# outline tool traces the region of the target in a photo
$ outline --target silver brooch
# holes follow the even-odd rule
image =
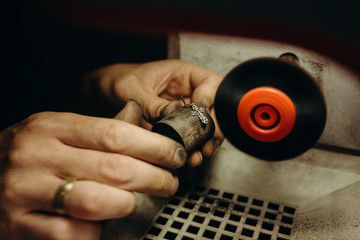
[[[192,108],[191,115],[193,116],[197,116],[200,120],[201,122],[205,124],[208,123],[208,119],[203,113],[205,112],[205,108],[203,107],[199,107],[193,103],[191,103],[190,106]]]
[[[206,110],[204,107],[200,107],[193,103],[187,104],[186,103],[183,97],[181,95],[181,98],[185,106],[183,107],[191,107],[192,110],[190,114],[193,116],[197,116],[199,119],[203,124],[207,124],[208,123],[208,119],[204,114]]]

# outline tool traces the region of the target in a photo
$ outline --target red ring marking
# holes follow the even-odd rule
[[[272,106],[266,105],[261,105],[257,107],[254,113],[254,119],[256,123],[262,127],[267,128],[274,126],[279,120],[278,118],[279,118],[277,111]],[[264,113],[266,116],[268,117],[264,117]]]
[[[239,124],[247,135],[259,141],[266,142],[276,142],[286,137],[290,133],[294,126],[296,118],[296,112],[294,104],[286,94],[276,88],[270,87],[258,87],[245,94],[239,103],[237,112]],[[268,114],[269,119],[262,117],[262,113]],[[253,116],[251,115],[254,110]]]

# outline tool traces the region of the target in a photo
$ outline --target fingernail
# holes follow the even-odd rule
[[[202,153],[198,153],[200,154],[200,160],[198,165],[196,166],[200,166],[202,164],[203,158],[203,154]]]
[[[173,176],[173,178],[170,190],[169,189],[169,194],[170,196],[176,193],[177,190],[179,185],[179,181],[177,177],[175,176]]]
[[[180,167],[184,165],[187,159],[187,153],[185,149],[181,147],[180,147],[176,149],[173,160],[172,165],[172,167],[176,168]]]
[[[213,142],[213,154],[211,155],[215,155],[218,150],[220,146],[220,140],[216,139],[214,139]]]

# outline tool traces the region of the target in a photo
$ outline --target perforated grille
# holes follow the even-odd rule
[[[181,240],[202,239],[238,240],[242,239],[277,240],[289,240],[292,235],[292,227],[296,208],[292,206],[251,197],[200,186],[196,186],[188,189],[180,189],[162,208],[142,238],[143,240],[156,239]]]

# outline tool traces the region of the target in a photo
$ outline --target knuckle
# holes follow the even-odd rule
[[[41,113],[36,113],[29,116],[29,117],[22,121],[23,125],[24,126],[26,130],[41,129],[48,126],[49,124],[49,118],[51,118],[53,114],[50,112],[39,112]]]
[[[112,156],[103,161],[98,165],[99,173],[100,177],[106,181],[111,183],[115,185],[119,185],[124,186],[129,185],[134,178],[135,176],[136,169],[133,163],[129,157],[123,156]]]
[[[104,129],[102,132],[101,138],[100,140],[102,145],[105,149],[112,150],[116,150],[120,152],[125,148],[126,141],[122,140],[125,139],[129,135],[128,132],[129,132],[128,127],[124,124],[119,124],[123,122],[117,121],[119,122],[111,121]]]
[[[12,128],[11,129],[8,134],[12,135],[14,141],[27,135],[36,133],[45,135],[46,134],[50,132],[50,131],[53,127],[55,121],[51,120],[52,117],[53,119],[53,113],[49,112],[43,112],[39,113],[36,113],[31,115],[17,124]]]
[[[13,210],[12,204],[16,203],[19,195],[17,194],[18,186],[18,181],[14,181],[14,176],[13,178],[12,174],[6,173],[3,177],[1,185],[2,185],[2,191],[0,199],[1,203],[2,201],[1,211],[3,211],[4,216],[9,217],[13,214],[15,215],[16,214]],[[11,224],[11,221],[7,222]]]
[[[27,156],[27,152],[26,141],[22,141],[22,137],[21,134],[17,134],[18,130],[14,127],[9,129],[5,131],[5,140],[0,148],[4,150],[2,154],[3,154],[3,161],[0,161],[0,167],[1,169],[5,169],[9,167],[9,165],[12,166],[15,164],[23,162],[24,158],[28,157]]]
[[[103,196],[97,192],[95,191],[88,191],[84,192],[80,199],[78,201],[79,210],[85,215],[88,216],[94,216],[98,214],[102,211],[103,207]]]
[[[10,148],[8,153],[9,165],[13,167],[17,167],[19,166],[26,165],[27,161],[27,160],[32,158],[31,153],[33,152],[30,148],[28,144],[22,143],[18,143],[20,144],[12,144],[14,145]]]

